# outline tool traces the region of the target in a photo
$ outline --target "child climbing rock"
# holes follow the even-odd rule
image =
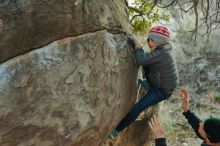
[[[170,42],[171,35],[168,29],[168,27],[164,26],[153,26],[149,31],[147,41],[148,45],[151,50],[150,54],[144,51],[139,42],[135,39],[133,39],[134,43],[134,53],[137,66],[138,65],[142,65],[146,76],[146,80],[150,86],[146,95],[145,95],[132,107],[130,111],[112,132],[110,133],[109,138],[112,139],[116,136],[133,122],[135,121],[139,114],[147,108],[160,102],[170,97],[177,86],[179,81],[177,67],[175,59],[172,53],[172,46]]]

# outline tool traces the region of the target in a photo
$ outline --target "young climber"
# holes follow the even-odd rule
[[[149,31],[147,41],[148,45],[152,52],[148,53],[144,52],[139,42],[134,38],[134,54],[137,65],[142,65],[146,76],[146,80],[149,82],[150,86],[146,95],[145,95],[134,105],[130,111],[112,132],[110,133],[109,138],[112,139],[120,133],[123,130],[131,124],[137,118],[140,113],[149,107],[169,98],[172,94],[174,90],[177,86],[179,81],[176,63],[174,57],[172,53],[172,46],[170,42],[170,33],[167,27],[163,26],[153,26]]]
[[[199,138],[203,140],[203,143],[200,145],[203,146],[220,146],[220,119],[216,118],[210,118],[206,119],[203,123],[189,108],[189,95],[188,90],[184,89],[182,89],[181,92],[182,98],[182,102],[183,114],[188,121],[188,122],[194,130],[196,134]]]

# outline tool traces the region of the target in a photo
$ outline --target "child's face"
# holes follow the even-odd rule
[[[155,42],[151,39],[148,38],[147,40],[149,48],[152,50],[153,50],[157,47],[156,46]]]

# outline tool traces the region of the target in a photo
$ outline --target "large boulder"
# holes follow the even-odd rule
[[[100,145],[117,123],[128,111],[135,99],[136,91],[136,76],[137,68],[133,63],[132,59],[129,52],[131,48],[126,42],[127,38],[124,34],[113,35],[104,30],[99,32],[86,34],[75,37],[66,38],[52,43],[44,47],[21,56],[15,58],[0,65],[0,105],[0,145],[14,146],[17,145],[34,145],[38,146],[43,145],[87,146],[91,145],[95,146]]]
[[[126,12],[125,1],[109,0],[52,0],[48,1],[44,0],[4,0],[0,2],[0,98],[0,146],[101,146],[106,140],[108,135],[128,112],[136,100],[137,92],[137,84],[136,84],[138,68],[134,63],[132,59],[132,47],[128,43],[128,37],[125,33],[130,33],[130,26]],[[146,119],[145,122],[136,122],[132,127],[146,127]],[[146,144],[145,140],[139,142],[137,135],[133,144]],[[134,132],[128,131],[121,136],[128,136]],[[143,136],[149,142],[149,132]],[[131,137],[128,143],[132,141]]]

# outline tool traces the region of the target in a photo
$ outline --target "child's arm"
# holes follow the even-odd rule
[[[159,61],[160,57],[159,59],[159,55],[161,54],[161,51],[159,50],[154,51],[150,53],[145,53],[139,41],[134,37],[132,37],[132,38],[134,45],[133,44],[134,48],[134,52],[136,63],[136,64],[146,66],[156,62]]]
[[[161,52],[160,50],[156,50],[152,52],[148,53],[145,53],[143,49],[141,48],[136,48],[134,51],[135,58],[136,60],[136,64],[146,66],[154,63],[159,61],[160,60],[160,56]]]

